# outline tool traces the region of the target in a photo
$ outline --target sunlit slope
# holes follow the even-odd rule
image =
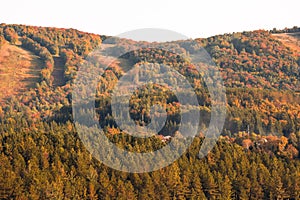
[[[0,101],[2,101],[18,94],[27,90],[32,87],[34,87],[36,83],[38,83],[40,76],[40,71],[43,64],[39,57],[32,54],[32,53],[21,48],[7,43],[1,47],[0,52]]]

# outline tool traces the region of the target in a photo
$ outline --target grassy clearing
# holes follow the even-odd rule
[[[43,62],[38,57],[27,51],[19,47],[10,44],[6,44],[0,48],[0,102],[10,98],[29,89],[30,88],[35,87],[36,83],[40,80],[40,71],[43,66]]]
[[[300,56],[300,32],[298,33],[289,33],[277,34],[273,34],[273,38],[274,37],[278,40],[282,42],[285,46],[289,47],[290,49],[294,51],[297,56]]]

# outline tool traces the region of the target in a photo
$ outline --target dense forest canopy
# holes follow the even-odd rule
[[[159,45],[176,50],[179,55],[159,49],[147,48],[147,42],[142,43],[145,48],[126,53],[108,66],[98,81],[95,104],[100,125],[105,131],[108,138],[122,148],[137,152],[148,151],[161,148],[167,143],[161,138],[177,134],[181,119],[181,108],[175,93],[159,84],[150,84],[135,91],[130,100],[130,116],[138,125],[144,125],[150,122],[149,106],[158,103],[167,111],[167,122],[157,136],[142,140],[127,135],[118,127],[112,115],[111,104],[111,93],[120,78],[132,67],[147,63],[166,64],[185,76],[194,89],[200,106],[196,108],[200,113],[202,120],[199,125],[202,131],[206,129],[211,115],[212,100],[202,76],[189,61],[188,56],[193,52],[203,48],[208,52],[222,76],[226,90],[227,101],[226,108],[226,121],[217,145],[204,159],[196,157],[203,140],[203,131],[199,132],[188,151],[177,161],[168,167],[154,172],[141,174],[131,174],[111,169],[94,159],[81,142],[74,127],[72,115],[72,90],[78,69],[90,53],[101,46],[111,53],[117,55],[138,42],[82,32],[77,30],[1,24],[0,29],[0,48],[6,45],[12,45],[27,51],[38,57],[42,64],[39,74],[39,81],[25,91],[9,98],[0,99],[0,199],[300,199],[300,164],[299,160],[300,140],[300,55],[295,51],[276,38],[273,34],[300,32],[299,28],[267,31],[263,30],[220,35],[188,41],[167,42]],[[113,41],[120,40],[123,45],[116,47],[103,43],[109,38]],[[97,64],[105,66],[105,60],[100,59]],[[4,72],[2,68],[0,59],[0,75]],[[154,73],[150,70],[143,73]],[[175,78],[172,83],[177,84]]]

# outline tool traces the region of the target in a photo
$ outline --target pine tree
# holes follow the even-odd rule
[[[155,191],[154,185],[152,180],[150,176],[148,175],[150,174],[144,174],[143,178],[143,182],[141,190],[138,193],[138,198],[141,199],[151,199],[155,197],[156,195],[154,191]]]
[[[220,192],[220,196],[222,200],[231,200],[232,198],[232,189],[231,182],[228,176],[226,174],[224,178],[219,174],[218,175],[218,183]]]
[[[271,174],[272,175],[270,185],[270,198],[273,199],[283,199],[285,195],[284,196],[285,192],[285,191],[283,187],[283,184],[279,175],[277,171],[275,170],[273,170]]]
[[[196,173],[190,178],[192,178],[191,185],[191,189],[190,187],[191,192],[190,196],[187,197],[194,200],[198,199],[201,200],[203,199],[204,200],[206,199],[206,197],[203,191],[201,181],[199,176],[200,175]]]
[[[213,174],[209,171],[206,172],[208,173],[204,175],[203,180],[203,190],[207,199],[212,200],[217,199],[217,198],[219,195],[218,187],[214,179]]]
[[[13,192],[15,186],[14,180],[15,182],[16,177],[15,173],[12,170],[12,168],[9,161],[6,156],[5,157],[2,153],[0,156],[1,163],[0,168],[0,199],[8,199],[12,198]]]

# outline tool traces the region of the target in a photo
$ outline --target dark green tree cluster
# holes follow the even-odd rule
[[[1,136],[0,155],[1,161],[0,172],[0,198],[5,199],[296,199],[300,198],[300,178],[299,174],[300,164],[299,160],[290,159],[277,157],[264,151],[248,151],[226,139],[221,139],[211,153],[205,158],[199,160],[198,153],[203,138],[196,137],[188,151],[177,161],[171,165],[163,169],[149,173],[133,174],[113,170],[100,163],[89,154],[74,131],[74,126],[70,123],[62,124],[37,122],[30,123],[23,119],[9,118],[6,123],[2,123],[0,128]],[[118,144],[120,148],[124,148],[134,151],[150,150],[156,147],[160,147],[165,144],[158,138],[153,138],[145,142],[140,142],[136,139],[123,134],[107,136],[113,141]]]

